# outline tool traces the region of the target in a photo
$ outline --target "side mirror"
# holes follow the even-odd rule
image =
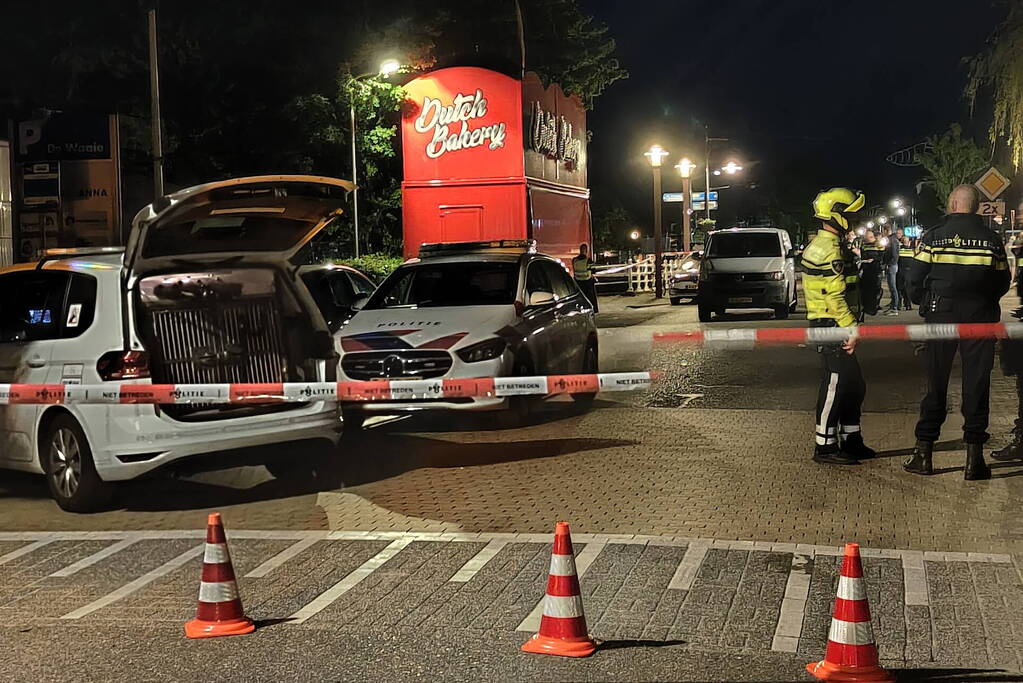
[[[530,294],[528,305],[532,307],[537,306],[543,306],[555,303],[555,297],[553,293],[541,291],[537,291]]]
[[[796,258],[798,255],[798,250],[794,248],[790,248],[786,254],[786,258]]]
[[[370,295],[366,294],[361,294],[356,296],[351,305],[351,311],[358,311],[362,309],[370,298]]]

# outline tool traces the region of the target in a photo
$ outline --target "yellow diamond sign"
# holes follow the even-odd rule
[[[1010,181],[995,168],[991,166],[974,185],[990,200],[995,200],[1010,185]]]

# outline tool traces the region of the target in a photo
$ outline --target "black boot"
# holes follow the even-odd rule
[[[866,446],[860,432],[856,432],[846,436],[843,441],[841,448],[842,452],[859,460],[871,459],[876,457],[876,452],[872,449]]]
[[[929,475],[933,473],[932,462],[933,442],[918,440],[916,446],[912,455],[903,462],[903,469],[908,472],[918,474]]]
[[[993,459],[1002,461],[1023,459],[1023,430],[1013,430],[1010,442],[1004,447],[996,451],[992,452],[991,456]]]
[[[837,445],[819,446],[815,447],[813,459],[816,462],[822,464],[853,465],[858,464],[858,460],[851,456],[840,451]]]
[[[991,471],[984,460],[982,444],[967,444],[967,459],[965,469],[964,479],[969,481],[991,479]]]

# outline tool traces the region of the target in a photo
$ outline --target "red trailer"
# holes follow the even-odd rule
[[[404,256],[415,257],[422,243],[478,241],[500,239],[536,239],[540,251],[562,259],[567,266],[581,243],[591,243],[589,193],[586,183],[586,136],[584,108],[578,98],[566,96],[557,84],[544,89],[537,75],[530,73],[521,81],[493,71],[474,67],[452,67],[429,72],[406,84],[407,101],[402,115]]]

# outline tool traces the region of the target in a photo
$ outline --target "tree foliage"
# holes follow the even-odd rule
[[[990,161],[986,152],[974,143],[972,139],[962,136],[962,127],[958,124],[952,124],[944,134],[928,137],[926,150],[917,154],[921,165],[929,174],[924,181],[932,187],[936,195],[939,207],[943,207],[946,199],[956,185],[974,182]]]
[[[1018,170],[1023,162],[1023,4],[1011,3],[1007,17],[991,37],[985,51],[969,60],[970,72],[965,94],[973,108],[982,90],[989,89],[993,100],[993,119],[989,132],[993,145],[1003,136],[1009,146],[1012,165]]]

